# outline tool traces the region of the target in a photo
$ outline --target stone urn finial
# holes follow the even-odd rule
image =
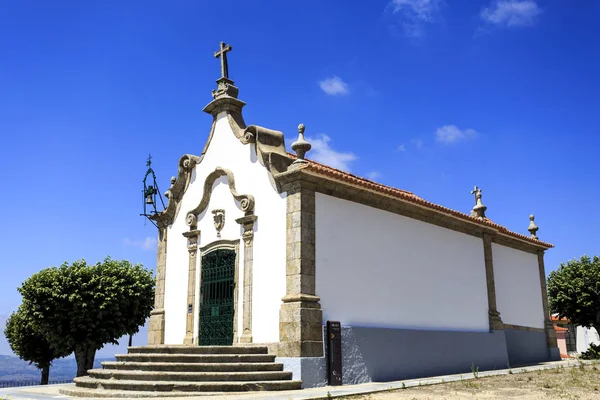
[[[173,175],[170,179],[170,186],[168,190],[164,194],[166,198],[169,198],[171,193],[171,191],[176,181],[176,177],[174,176]]]
[[[298,134],[299,132],[298,138],[291,146],[292,150],[297,154],[297,158],[292,165],[299,165],[308,162],[304,158],[306,153],[312,148],[311,144],[305,140],[304,135],[305,127],[303,123],[298,126]]]
[[[481,220],[486,218],[485,213],[485,212],[487,208],[486,206],[482,204],[482,190],[476,186],[474,186],[474,189],[470,193],[475,195],[475,205],[471,211],[470,216],[474,217]]]
[[[539,231],[539,227],[535,224],[534,220],[535,218],[533,214],[532,213],[529,217],[530,222],[529,225],[528,230],[530,233],[530,238],[538,240],[537,233],[538,229]]]

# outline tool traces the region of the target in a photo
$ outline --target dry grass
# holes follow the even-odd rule
[[[578,367],[564,368],[474,379],[436,385],[394,390],[367,395],[346,397],[350,399],[357,400],[426,399],[446,399],[450,400],[463,399],[484,399],[488,400],[513,399],[527,400],[540,399],[600,399],[600,364],[598,365],[582,365]]]

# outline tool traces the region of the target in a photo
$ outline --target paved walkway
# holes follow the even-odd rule
[[[473,373],[466,373],[390,382],[380,383],[367,383],[363,384],[316,388],[292,391],[237,393],[211,393],[204,396],[184,397],[167,397],[168,400],[190,400],[201,397],[208,397],[212,400],[223,400],[246,399],[252,400],[265,399],[287,399],[294,400],[317,399],[325,399],[329,396],[333,398],[343,396],[365,394],[394,389],[408,388],[417,386],[430,385],[456,381],[474,379]],[[21,400],[27,400],[76,399],[59,393],[59,388],[73,386],[73,384],[63,384],[61,385],[35,386],[19,388],[10,388],[0,389],[0,399]],[[555,368],[576,366],[583,362],[574,360],[563,360],[565,361],[550,362],[520,368],[489,371],[484,371],[477,374],[482,377],[522,373]],[[132,398],[137,397],[135,392],[131,392]]]

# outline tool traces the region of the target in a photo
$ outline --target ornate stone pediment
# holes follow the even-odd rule
[[[231,171],[221,167],[217,167],[213,172],[208,175],[205,181],[203,191],[203,195],[198,205],[186,214],[186,222],[188,226],[193,227],[197,225],[197,215],[203,212],[209,204],[212,193],[212,187],[215,181],[222,176],[226,176],[228,181],[228,185],[231,193],[235,200],[239,202],[240,209],[247,215],[252,215],[254,211],[254,206],[255,202],[253,196],[248,194],[239,194],[235,187],[235,180],[232,172]]]

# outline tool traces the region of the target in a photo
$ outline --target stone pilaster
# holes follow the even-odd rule
[[[558,348],[557,341],[556,332],[554,328],[554,324],[552,323],[548,303],[546,281],[545,267],[544,262],[544,251],[540,249],[537,253],[542,297],[544,318],[544,324],[548,347],[549,349]]]
[[[187,298],[186,334],[184,340],[184,344],[190,345],[193,344],[193,336],[195,309],[196,267],[197,263],[198,239],[200,231],[196,229],[191,229],[190,231],[182,233],[187,239],[187,244],[189,256],[189,260]]]
[[[243,296],[243,327],[242,334],[240,338],[240,343],[252,343],[252,297],[253,275],[253,259],[254,225],[257,218],[255,215],[248,215],[235,220],[245,229],[242,235],[244,243],[244,273]]]
[[[156,275],[155,298],[154,308],[151,312],[148,327],[148,344],[153,345],[164,344],[165,320],[164,300],[165,286],[166,261],[167,241],[167,228],[159,221],[156,270]]]
[[[314,185],[304,182],[301,177],[286,186],[287,198],[286,229],[286,294],[282,299],[283,303],[280,310],[280,343],[278,357],[315,357],[323,355],[322,314],[319,298],[315,294],[315,198]]]
[[[488,309],[490,330],[503,330],[504,328],[503,321],[501,320],[500,313],[497,309],[497,307],[493,261],[492,246],[492,234],[488,232],[484,232],[482,236],[483,237],[484,257],[486,276],[488,300]]]

